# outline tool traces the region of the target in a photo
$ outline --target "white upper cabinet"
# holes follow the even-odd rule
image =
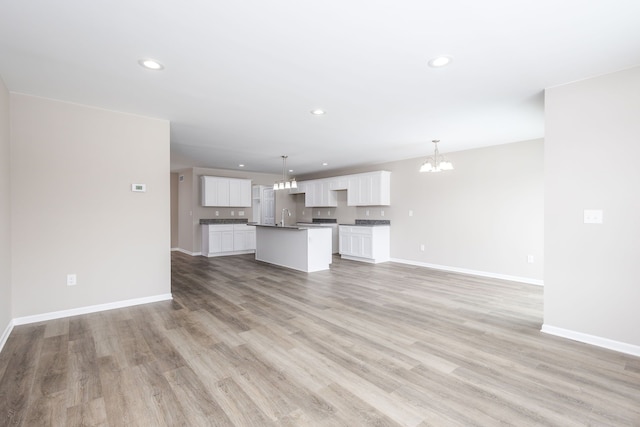
[[[252,195],[251,180],[243,179],[229,179],[229,206],[234,207],[251,207],[251,197]]]
[[[337,177],[329,178],[328,181],[329,181],[329,185],[331,190],[347,190],[348,188],[349,176],[339,176]]]
[[[390,178],[391,172],[385,171],[372,172],[334,177],[316,180],[302,181],[298,183],[298,189],[296,193],[305,193],[305,207],[337,207],[337,190],[347,190],[347,206],[390,206]]]
[[[330,189],[330,180],[314,180],[312,181],[305,181],[305,207],[337,207],[337,196],[334,190]]]
[[[202,206],[229,207],[251,207],[251,180],[231,178],[207,176],[201,176]]]
[[[347,206],[386,206],[390,205],[390,172],[386,171],[380,171],[368,173],[358,174],[349,176],[347,192]]]

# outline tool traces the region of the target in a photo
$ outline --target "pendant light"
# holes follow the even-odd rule
[[[445,157],[439,154],[438,146],[437,145],[440,140],[432,140],[435,146],[434,155],[428,157],[421,167],[419,172],[437,172],[449,170],[453,170],[454,168],[451,162],[445,159]]]
[[[287,180],[286,171],[286,161],[288,156],[284,155],[281,156],[283,160],[282,177],[282,181],[276,181],[273,186],[273,190],[293,189],[297,189],[297,183],[295,179]]]

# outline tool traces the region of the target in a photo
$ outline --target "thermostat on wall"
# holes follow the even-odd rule
[[[146,184],[132,184],[131,189],[131,191],[136,192],[146,192]]]

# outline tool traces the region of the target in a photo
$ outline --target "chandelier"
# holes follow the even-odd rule
[[[288,156],[285,155],[281,156],[283,160],[282,175],[282,181],[276,181],[273,186],[273,190],[293,189],[297,189],[297,183],[295,179],[287,180],[286,173],[286,161]]]
[[[443,171],[450,170],[454,169],[452,163],[444,158],[444,156],[440,155],[437,144],[441,140],[434,140],[432,141],[435,145],[434,155],[427,158],[420,168],[420,172],[438,172]]]

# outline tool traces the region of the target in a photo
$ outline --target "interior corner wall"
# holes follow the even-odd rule
[[[170,243],[169,122],[48,99],[11,93],[11,163],[12,271],[13,314],[15,318],[170,294]],[[67,274],[77,275],[77,286],[67,286]],[[146,185],[146,192],[132,192],[133,183]]]
[[[0,350],[2,347],[3,337],[13,318],[11,303],[12,299],[11,284],[11,223],[10,174],[10,96],[0,76]]]
[[[548,89],[545,96],[546,147],[545,152],[545,273],[544,320],[546,328],[554,328],[587,337],[586,341],[597,338],[630,345],[640,351],[640,288],[637,268],[640,251],[640,192],[637,187],[640,182],[640,143],[640,67],[618,72]],[[584,210],[603,210],[602,224],[584,224]]]

